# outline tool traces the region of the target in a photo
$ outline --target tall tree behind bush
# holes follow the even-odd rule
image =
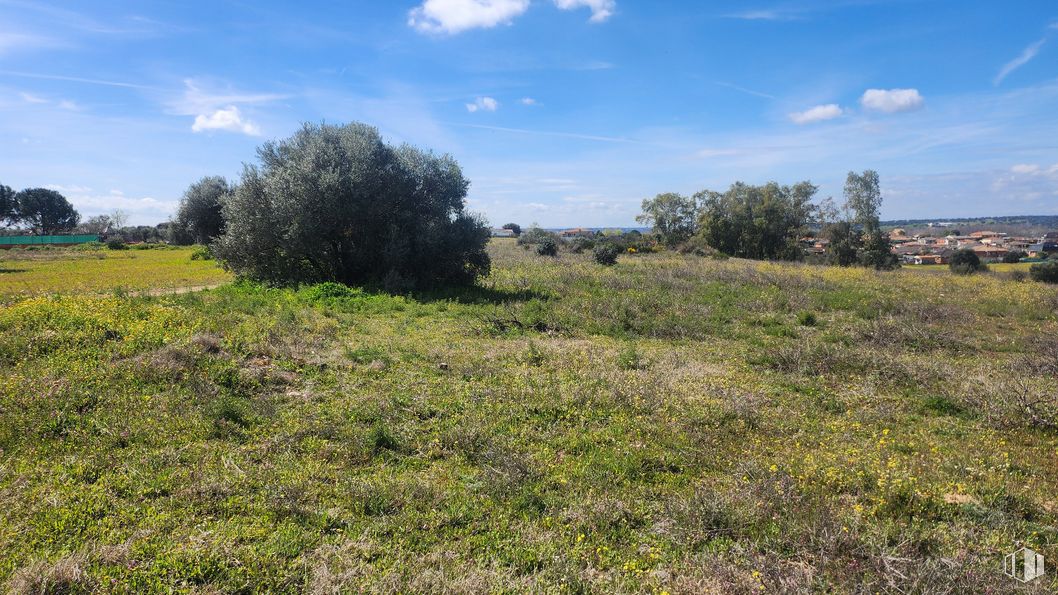
[[[231,193],[232,189],[225,178],[218,176],[208,176],[190,185],[183,195],[175,222],[176,227],[180,229],[174,233],[173,239],[175,243],[183,244],[190,243],[208,244],[223,233],[225,224],[221,206],[223,198]]]
[[[701,217],[699,221],[699,237],[712,247],[731,256],[758,259],[798,260],[804,256],[798,240],[807,232],[814,208],[811,202],[818,188],[806,181],[792,186],[783,186],[773,182],[759,187],[737,182],[725,193],[707,191],[697,194],[701,207]]]
[[[661,242],[670,247],[675,246],[687,240],[695,234],[698,214],[694,198],[685,197],[677,193],[665,193],[657,195],[654,199],[645,199],[642,203],[642,213],[635,218],[637,222],[650,226]]]
[[[861,175],[849,171],[844,190],[847,210],[854,214],[853,222],[862,232],[862,247],[859,252],[859,260],[862,265],[880,270],[888,270],[898,267],[898,258],[893,254],[888,236],[880,228],[880,208],[883,200],[880,188],[880,178],[875,170],[865,170]]]
[[[80,220],[80,215],[62,194],[53,190],[42,188],[33,188],[20,191],[15,195],[16,217],[18,224],[27,227],[36,234],[47,235],[71,231],[77,226]]]
[[[485,249],[490,234],[486,224],[464,211],[468,183],[454,159],[406,146],[395,147],[385,144],[376,129],[358,122],[344,126],[306,125],[290,139],[267,143],[258,150],[260,165],[248,165],[235,192],[222,203],[226,229],[213,245],[214,253],[240,276],[275,284],[335,281],[350,284],[382,282],[390,289],[399,290],[450,283],[470,283],[489,270],[489,259]]]

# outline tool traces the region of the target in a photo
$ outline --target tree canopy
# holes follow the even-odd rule
[[[814,207],[811,202],[818,188],[806,181],[789,187],[772,182],[759,187],[738,182],[725,193],[704,191],[696,195],[700,203],[699,237],[712,247],[731,256],[758,259],[800,260],[803,254],[798,242],[812,220]]]
[[[213,244],[215,254],[240,276],[275,284],[335,281],[349,284],[380,283],[393,291],[451,283],[470,283],[489,270],[490,263],[485,248],[490,234],[487,225],[464,210],[469,184],[455,160],[407,145],[392,146],[385,143],[376,129],[358,122],[342,126],[308,124],[289,139],[264,144],[258,151],[260,165],[247,165],[235,191],[222,202],[225,231]]]
[[[53,190],[42,188],[33,188],[20,191],[15,196],[15,218],[17,223],[30,229],[35,233],[45,235],[67,232],[74,229],[80,221],[80,215],[61,193]]]
[[[223,198],[231,193],[232,189],[225,178],[218,176],[207,176],[190,185],[183,195],[175,222],[180,232],[174,232],[174,239],[179,243],[191,243],[208,244],[223,233],[225,224],[221,206]]]
[[[7,222],[13,221],[16,213],[16,200],[15,202],[16,193],[10,187],[0,184],[0,224]]]
[[[654,232],[665,245],[674,246],[687,240],[695,233],[697,213],[695,199],[686,197],[676,193],[664,193],[658,195],[653,199],[645,199],[642,203],[642,213],[635,218],[637,222],[652,226]]]

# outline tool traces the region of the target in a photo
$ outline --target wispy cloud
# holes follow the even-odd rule
[[[777,9],[763,9],[761,10],[748,10],[724,15],[726,18],[744,20],[779,21],[801,19],[802,15]]]
[[[534,130],[482,125],[456,123],[455,126],[520,134],[547,136],[613,143],[637,143],[641,142],[633,139],[618,137],[614,137],[563,132]]]
[[[716,85],[731,89],[750,95],[768,99],[776,99],[776,96],[759,91],[754,90],[731,83],[722,81],[713,81]]]
[[[44,49],[64,47],[65,43],[57,39],[49,37],[38,35],[19,32],[5,31],[0,31],[0,56],[20,50]]]
[[[519,101],[522,105],[529,106],[536,106],[540,103],[535,99],[531,97],[524,97]]]
[[[993,85],[998,86],[1012,73],[1023,66],[1028,63],[1036,57],[1047,41],[1047,38],[1043,38],[1027,47],[1023,50],[1021,54],[1003,66],[997,74],[993,81]],[[1050,28],[1055,30],[1056,26],[1052,24]]]
[[[144,85],[125,82],[67,76],[4,70],[0,71],[0,75],[45,80],[61,81],[104,86],[146,90],[161,90],[161,89]]]

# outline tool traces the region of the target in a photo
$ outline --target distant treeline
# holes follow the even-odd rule
[[[967,218],[902,219],[881,221],[882,225],[888,227],[910,227],[925,226],[938,223],[950,223],[964,225],[1010,225],[1033,226],[1052,228],[1058,228],[1058,215],[1022,215],[1020,216],[1002,216]]]

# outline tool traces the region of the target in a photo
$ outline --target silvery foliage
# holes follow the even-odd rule
[[[489,272],[490,261],[485,250],[489,235],[486,224],[463,210],[469,184],[455,160],[406,145],[395,147],[385,144],[375,128],[358,123],[341,126],[307,124],[290,139],[264,144],[258,151],[260,165],[245,165],[241,182],[223,204],[226,231],[213,245],[214,253],[240,276],[277,285],[334,281],[350,284],[381,283],[391,290],[405,290],[455,283],[464,285]]]

